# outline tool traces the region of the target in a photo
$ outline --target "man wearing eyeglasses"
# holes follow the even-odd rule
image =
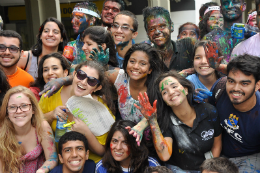
[[[128,11],[125,10],[120,12],[115,16],[111,29],[112,36],[114,40],[116,47],[117,55],[116,53],[118,63],[120,68],[123,68],[123,65],[124,57],[127,51],[131,48],[134,43],[135,45],[134,37],[135,39],[138,34],[137,30],[138,28],[138,22],[136,17],[132,12]]]
[[[124,10],[125,9],[125,5],[123,1],[124,0],[105,0],[103,6],[103,8],[101,14],[102,26],[105,27],[109,27],[106,29],[110,30],[113,23],[114,18],[119,12]]]
[[[0,67],[2,68],[6,75],[11,86],[12,87],[20,85],[27,87],[31,86],[29,84],[34,81],[33,77],[29,74],[17,66],[17,64],[19,60],[23,53],[22,46],[22,39],[20,35],[16,32],[11,30],[5,30],[0,32]]]

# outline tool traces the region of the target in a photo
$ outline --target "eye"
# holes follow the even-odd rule
[[[53,70],[57,70],[59,68],[57,67],[53,67]]]
[[[55,34],[59,34],[61,32],[57,30],[54,30],[54,32]]]
[[[164,95],[168,92],[164,91],[163,90],[162,95]]]
[[[112,139],[112,143],[117,143],[117,140],[116,139]]]
[[[27,108],[28,106],[28,104],[22,104],[21,107],[23,108]]]
[[[229,83],[234,83],[234,81],[229,79],[228,80]]]
[[[81,147],[79,147],[78,150],[83,150],[83,148]]]
[[[193,59],[199,60],[201,58],[199,56],[195,56],[195,58]]]
[[[47,69],[43,69],[43,72],[47,72],[49,70]]]
[[[242,85],[245,86],[250,85],[248,83],[244,82],[243,81]]]
[[[70,152],[70,149],[66,149],[63,151],[67,152]]]

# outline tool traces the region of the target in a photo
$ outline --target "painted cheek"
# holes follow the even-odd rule
[[[130,154],[130,149],[128,145],[127,147],[127,152],[126,153],[128,157]]]
[[[110,147],[111,153],[113,150],[113,145],[114,144],[110,143]]]

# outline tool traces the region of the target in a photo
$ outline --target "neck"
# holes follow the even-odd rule
[[[210,90],[215,82],[216,82],[217,78],[215,72],[211,73],[210,75],[204,76],[199,75],[199,79],[204,86]]]
[[[18,127],[14,125],[16,135],[22,137],[20,136],[24,136],[28,134],[32,128],[32,125],[30,121],[22,127]]]
[[[235,23],[242,23],[242,14],[241,17],[235,20],[229,21],[224,19],[224,26],[223,27],[224,31],[231,33],[231,26]]]
[[[253,96],[246,101],[240,104],[233,104],[234,108],[241,112],[246,112],[252,109],[256,104],[256,96],[254,92]]]
[[[131,88],[134,90],[143,90],[141,89],[146,88],[146,85],[145,85],[147,78],[143,78],[139,80],[134,80],[130,79],[129,82],[130,89]]]
[[[194,110],[189,104],[187,98],[183,103],[176,107],[172,107],[172,109],[175,115],[184,123],[192,119],[193,117],[194,119],[194,113],[193,115]]]
[[[11,67],[4,67],[0,66],[3,71],[4,71],[6,75],[13,75],[17,70],[17,65],[18,64],[14,65]]]
[[[162,46],[159,46],[155,45],[154,47],[158,49],[163,52],[164,56],[164,61],[170,60],[174,52],[173,43],[172,45],[171,41],[170,39],[167,43]]]
[[[117,51],[119,56],[123,58],[124,58],[124,57],[126,53],[132,46],[132,40],[129,40],[129,41],[121,43],[120,42],[117,46],[116,44],[116,51]]]
[[[58,46],[54,47],[49,47],[42,45],[42,52],[40,56],[38,57],[41,58],[46,55],[51,53],[58,52]]]

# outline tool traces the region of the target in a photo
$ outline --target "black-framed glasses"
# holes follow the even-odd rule
[[[94,77],[87,76],[87,74],[83,71],[81,70],[77,70],[77,74],[76,75],[79,80],[85,80],[83,79],[88,78],[87,81],[87,82],[90,86],[94,86],[100,83],[100,81]]]
[[[135,32],[135,30],[126,25],[121,26],[117,24],[112,24],[112,26],[111,24],[112,28],[116,29],[117,31],[120,27],[122,31],[125,32],[129,31],[130,30],[133,32]]]
[[[7,107],[8,113],[16,113],[18,109],[18,108],[23,112],[29,111],[31,108],[31,104],[22,104],[19,106],[14,106],[16,105],[9,106]]]
[[[20,48],[19,48],[15,46],[10,46],[8,47],[2,44],[0,44],[0,52],[5,52],[7,48],[9,49],[10,53],[17,53],[18,52]]]

